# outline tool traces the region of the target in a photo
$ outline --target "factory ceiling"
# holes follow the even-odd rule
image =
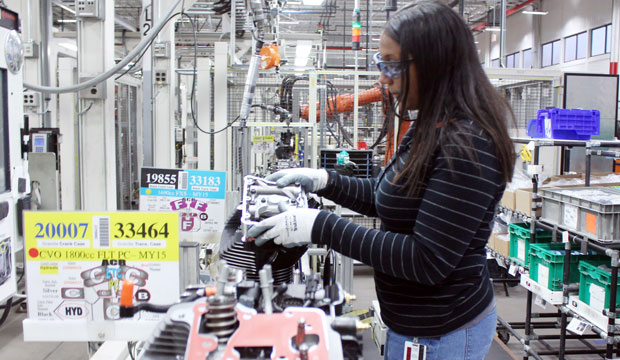
[[[330,54],[339,54],[345,66],[351,64],[350,58],[352,15],[356,0],[323,0],[320,5],[308,5],[310,0],[288,0],[284,6],[280,16],[280,33],[294,38],[297,34],[300,38],[307,34],[317,34],[321,25],[323,45]],[[208,40],[212,40],[215,36],[220,39],[230,39],[230,13],[221,13],[235,6],[237,15],[235,20],[237,24],[235,32],[242,42],[244,30],[248,30],[250,26],[244,0],[238,0],[232,5],[231,0],[199,1],[185,0],[185,10],[195,20],[200,46],[209,47]],[[378,38],[389,15],[385,9],[387,4],[394,1],[358,0],[359,4],[362,33],[361,41],[362,53],[373,51],[378,47]],[[116,0],[115,5],[115,23],[118,32],[137,36],[143,11],[143,0]],[[500,0],[464,0],[463,15],[473,30],[478,31],[491,21],[494,13],[499,18]],[[53,22],[55,29],[62,32],[75,31],[74,0],[52,0]],[[177,21],[177,37],[183,45],[193,41],[193,30],[187,18],[179,17]],[[506,10],[532,9],[539,2],[532,0],[506,0]],[[441,0],[454,7],[455,11],[459,11],[459,0]],[[410,2],[400,0],[395,2],[399,8]]]

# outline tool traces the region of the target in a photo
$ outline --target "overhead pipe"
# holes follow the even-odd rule
[[[51,86],[50,61],[50,42],[52,23],[52,16],[51,3],[46,0],[39,0],[40,48],[40,67],[41,85],[46,86]],[[42,118],[41,127],[51,127],[51,113],[48,111],[51,98],[49,94],[43,94],[44,101],[42,103]]]
[[[507,16],[506,11],[506,0],[501,0],[501,8],[500,31],[500,58],[499,56],[500,63],[500,67],[505,67],[505,59],[504,61],[506,34],[506,20]]]

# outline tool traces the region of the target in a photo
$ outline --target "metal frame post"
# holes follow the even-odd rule
[[[318,168],[319,166],[318,142],[317,125],[317,113],[316,109],[317,95],[317,73],[313,70],[309,75],[309,116],[308,121],[313,124],[312,131],[312,158],[309,165],[313,168]]]
[[[107,210],[116,210],[116,158],[114,110],[114,80],[111,78],[105,81],[104,99],[80,99],[80,111],[84,112],[79,120],[81,128],[79,135],[81,144],[79,153],[80,169],[82,210],[94,211]],[[114,1],[108,0],[105,4],[105,20],[100,20],[87,18],[78,20],[77,24],[78,32],[78,75],[83,76],[92,76],[114,66],[114,56],[103,56],[114,54]]]
[[[505,59],[504,54],[505,56],[506,30],[506,0],[501,0],[501,4],[500,6],[501,10],[500,23],[500,49],[499,59],[501,67],[505,67]]]
[[[41,85],[46,86],[51,86],[50,65],[50,43],[52,23],[52,18],[51,1],[47,0],[39,0],[39,11],[40,33],[41,37],[40,50],[41,60],[40,58]],[[52,94],[41,93],[41,114],[42,116],[41,121],[44,127],[52,127],[51,114],[49,108],[52,98]]]
[[[224,128],[228,122],[228,87],[227,83],[228,69],[228,43],[224,42],[216,42],[214,52],[214,117],[213,121],[215,131]],[[219,171],[228,171],[231,175],[232,167],[232,150],[227,145],[228,133],[232,132],[229,130],[214,135],[214,153],[219,154],[227,154],[227,157],[219,156],[214,157],[214,170]],[[228,176],[227,181],[229,185],[228,188],[230,192],[232,176]]]
[[[195,90],[195,95],[196,99],[200,98],[200,101],[196,101],[194,105],[196,110],[196,121],[201,129],[208,131],[212,131],[211,105],[211,60],[207,58],[199,58],[196,66],[197,87]],[[196,154],[198,163],[198,169],[205,170],[211,170],[211,135],[204,133],[197,129],[192,119],[188,119],[188,122],[191,123],[191,128],[196,128],[197,136],[195,141],[198,143],[198,150]],[[190,77],[187,93],[191,94],[191,88],[193,85],[191,80],[194,76]],[[188,117],[191,117],[191,113]]]
[[[532,291],[527,291],[526,308],[525,330],[524,349],[524,359],[529,359],[529,353],[527,350],[529,346],[532,327],[531,328],[532,310]],[[532,219],[530,225],[530,243],[535,243],[536,217],[536,211],[537,203],[534,198],[538,190],[538,175],[534,174],[532,178],[533,191],[532,192],[533,197],[532,200],[532,211],[531,215]],[[540,158],[540,147],[535,143],[534,152],[533,165],[538,165]]]
[[[571,245],[570,241],[565,243],[565,255],[564,259],[563,280],[563,305],[568,305],[568,289],[570,281],[570,265],[571,249]],[[561,312],[560,338],[559,351],[558,357],[563,360],[566,349],[565,348],[566,337],[567,315],[565,312]]]
[[[143,95],[142,108],[142,134],[141,138],[142,144],[141,148],[142,154],[142,165],[149,167],[154,166],[154,140],[153,117],[153,75],[152,71],[153,65],[152,48],[148,47],[144,52],[142,60],[142,91]],[[143,10],[141,14],[141,35],[143,39],[153,27],[153,0],[143,0]]]
[[[175,168],[175,129],[176,121],[175,111],[177,100],[174,90],[174,84],[176,84],[175,59],[175,26],[174,21],[170,21],[162,30],[156,38],[157,42],[170,42],[170,56],[166,57],[162,57],[152,58],[152,71],[154,76],[148,80],[153,82],[155,87],[152,100],[154,112],[152,115],[153,121],[153,139],[155,146],[153,146],[153,164],[155,167],[168,168]],[[157,0],[154,5],[153,18],[155,23],[167,20],[162,18],[162,12],[169,7],[173,0]],[[167,78],[167,82],[159,83],[155,83],[156,73],[165,73]]]
[[[585,185],[586,187],[590,186],[591,170],[591,165],[592,159],[591,148],[590,144],[587,144],[585,149],[586,171]]]
[[[608,328],[607,335],[608,339],[612,340],[607,342],[606,356],[607,360],[613,358],[615,328],[616,312],[616,307],[618,279],[619,252],[617,250],[612,252],[611,267],[610,301],[608,312],[609,319],[608,320]]]
[[[78,153],[77,148],[77,135],[75,111],[77,97],[75,93],[58,94],[58,112],[64,114],[59,119],[58,123],[63,139],[62,145],[59,150],[60,168],[63,170],[60,172],[61,198],[61,210],[68,211],[76,210],[79,206],[80,201],[79,196],[79,188],[78,169],[75,160]],[[58,82],[59,86],[69,86],[75,83],[76,59],[65,57],[58,59]]]

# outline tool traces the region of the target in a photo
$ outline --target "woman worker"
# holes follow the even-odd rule
[[[395,154],[377,179],[361,179],[343,176],[331,171],[304,168],[283,170],[268,177],[280,186],[299,183],[306,189],[362,214],[379,217],[382,222],[382,231],[363,227],[329,212],[312,209],[295,209],[264,220],[249,230],[248,237],[255,237],[258,246],[270,241],[289,247],[312,243],[326,246],[373,267],[377,294],[383,320],[389,328],[386,343],[385,359],[403,359],[404,354],[426,353],[426,359],[483,359],[488,351],[496,328],[495,302],[486,262],[485,246],[490,235],[496,207],[513,172],[514,150],[507,131],[507,118],[511,111],[507,103],[490,83],[480,64],[471,31],[458,14],[446,5],[433,1],[417,1],[396,12],[389,20],[380,38],[379,53],[374,56],[380,72],[380,81],[398,100],[399,112],[418,110],[417,119],[403,138]]]

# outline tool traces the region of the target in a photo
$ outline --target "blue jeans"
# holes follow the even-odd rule
[[[414,338],[398,334],[388,329],[385,348],[384,360],[403,360],[404,354],[405,342],[410,341],[427,346],[426,355],[426,360],[483,360],[488,352],[496,330],[497,316],[495,308],[493,312],[488,315],[478,323],[470,327],[456,330],[440,337],[432,338]]]

